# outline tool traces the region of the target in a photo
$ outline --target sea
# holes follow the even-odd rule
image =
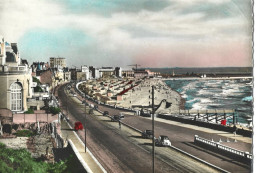
[[[253,88],[252,79],[222,79],[218,80],[214,79],[187,79],[183,78],[181,79],[165,80],[165,83],[171,88],[176,91],[180,93],[182,97],[186,100],[185,105],[185,109],[194,109],[198,110],[213,109],[235,109],[236,111],[237,122],[243,124],[249,124],[252,118],[253,114]],[[232,120],[228,118],[228,122],[232,123]]]

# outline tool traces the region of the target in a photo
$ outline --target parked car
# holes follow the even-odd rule
[[[168,137],[166,136],[161,135],[157,138],[159,139],[155,139],[155,145],[160,146],[171,146],[171,143]]]
[[[119,115],[114,115],[111,117],[111,121],[114,122],[120,121],[121,119]]]
[[[124,119],[124,117],[123,113],[120,113],[119,117],[120,115],[120,119]]]
[[[81,122],[77,121],[79,122],[75,122],[74,129],[74,130],[78,131],[76,130],[83,130],[83,126]]]
[[[152,139],[153,135],[152,130],[146,130],[142,132],[142,138]]]
[[[109,114],[109,112],[108,111],[104,111],[103,114],[103,116],[108,116]]]
[[[98,105],[94,105],[94,109],[98,110],[96,109],[98,109]]]

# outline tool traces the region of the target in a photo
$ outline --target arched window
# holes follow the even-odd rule
[[[17,83],[13,83],[10,88],[11,92],[11,110],[14,111],[21,111],[22,109],[22,87],[19,83],[15,82]]]

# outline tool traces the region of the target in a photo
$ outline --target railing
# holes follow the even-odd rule
[[[197,135],[195,135],[194,138],[194,143],[201,144],[203,144],[212,148],[216,150],[216,151],[220,151],[222,154],[223,150],[224,152],[235,157],[246,158],[248,162],[249,161],[251,162],[253,157],[251,156],[253,155],[248,152],[242,151],[223,145],[218,142],[211,141],[207,139],[200,137]]]

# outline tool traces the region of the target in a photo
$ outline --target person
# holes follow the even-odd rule
[[[121,129],[121,121],[119,119],[118,123],[119,121],[119,129]]]
[[[236,136],[237,128],[235,124],[233,127],[233,132],[234,136]]]

